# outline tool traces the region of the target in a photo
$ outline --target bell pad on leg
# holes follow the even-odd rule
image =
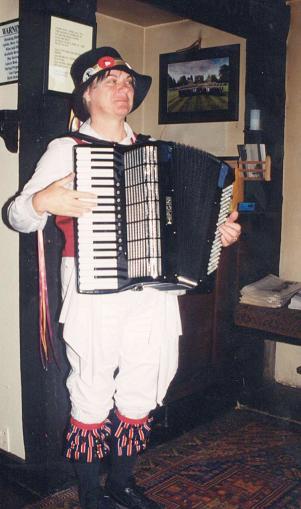
[[[119,456],[124,455],[130,456],[146,449],[151,431],[151,423],[153,419],[148,417],[148,416],[142,419],[130,419],[122,415],[116,410],[112,419],[113,431],[113,452],[117,449],[117,453]]]
[[[67,430],[66,437],[65,455],[68,460],[89,463],[100,460],[109,453],[109,448],[108,441],[111,434],[111,423],[109,419],[107,419],[101,423],[88,425],[75,420],[76,419],[71,418],[69,426]]]

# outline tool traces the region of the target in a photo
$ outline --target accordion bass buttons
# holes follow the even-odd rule
[[[117,246],[118,255],[121,255],[123,250],[122,238],[122,234],[121,213],[121,207],[120,203],[121,203],[120,195],[120,191],[119,186],[120,188],[120,184],[118,181],[116,184],[117,189],[116,192],[116,199],[117,207],[116,205],[117,216],[117,220],[116,224],[117,228],[116,233],[117,238],[117,242],[118,248]]]

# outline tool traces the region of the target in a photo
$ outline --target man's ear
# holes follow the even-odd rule
[[[85,107],[88,113],[90,111],[89,108],[91,100],[90,95],[90,86],[83,92],[82,102]]]
[[[84,92],[83,95],[83,99],[85,102],[89,102],[90,100],[90,87],[88,86]]]

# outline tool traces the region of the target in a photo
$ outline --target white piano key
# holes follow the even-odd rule
[[[86,160],[88,161],[81,162],[77,162],[76,173],[80,175],[86,173],[90,168],[90,174],[92,175],[97,172],[100,176],[105,176],[105,173],[108,172],[108,174],[114,174],[114,168],[115,166],[114,161],[108,160],[104,161],[102,160],[96,161],[98,160],[90,160],[92,161]]]
[[[100,155],[108,159],[113,159],[114,157],[113,149],[109,149],[108,151],[103,151],[99,152],[95,151],[92,153],[88,151],[90,150],[76,150],[76,159],[81,162],[81,161],[90,160],[94,160],[98,157],[101,161]]]
[[[98,251],[93,250],[93,258],[96,259],[100,259],[108,257],[109,258],[113,258],[117,256],[118,255],[118,251],[117,250],[105,251]]]
[[[102,214],[103,213],[115,213],[115,209],[114,206],[108,205],[97,205],[97,206],[92,208],[91,213],[91,217],[96,220],[97,220],[98,215]],[[83,217],[85,216],[80,216]]]
[[[99,225],[91,225],[91,229],[83,228],[79,227],[78,231],[81,237],[86,238],[98,240],[96,239],[100,236],[103,240],[111,241],[115,241],[116,239],[116,234],[117,232],[116,227],[114,224],[108,225],[102,224],[104,225],[97,224]]]
[[[106,187],[111,187],[115,189],[115,183],[114,179],[108,178],[104,179],[100,178],[97,178],[97,176],[93,177],[84,176],[82,175],[81,177],[77,178],[77,189],[80,190],[84,186],[90,185],[97,184],[100,186]]]
[[[100,223],[107,224],[113,224],[117,222],[117,220],[115,214],[109,213],[108,214],[104,213],[99,213],[101,214],[93,214],[88,216],[90,217],[86,217],[82,216],[80,219],[80,224],[84,226],[85,225],[95,225],[100,222]]]
[[[91,262],[88,258],[87,260],[81,258],[79,268],[80,266],[80,273],[84,270],[93,271],[93,269],[105,269],[109,268],[113,269],[117,269],[117,260],[116,258],[93,260],[93,266],[91,266]]]
[[[117,243],[107,243],[101,242],[103,243],[94,243],[88,244],[86,243],[78,246],[78,250],[79,254],[84,256],[88,256],[89,253],[96,254],[96,256],[100,253],[104,252],[104,253],[112,251],[114,253],[113,257],[118,252],[118,248]]]
[[[116,241],[117,239],[116,233],[112,232],[82,232],[80,235],[81,242],[87,243],[88,242],[106,241],[111,242]]]
[[[104,167],[97,164],[95,164],[95,167],[91,168],[91,164],[92,163],[88,162],[87,163],[81,164],[77,166],[77,176],[84,175],[98,175],[103,178],[110,178],[114,176],[114,167],[113,165],[108,168],[104,166]]]
[[[108,277],[117,277],[118,271],[117,269],[111,269],[113,270],[108,269],[106,270],[102,270],[92,271],[92,270],[86,275],[83,271],[83,275],[79,269],[79,276],[82,281],[85,281],[86,279],[90,279],[90,273],[91,273],[93,278],[98,279]]]
[[[91,192],[95,193],[100,200],[101,201],[104,199],[115,196],[115,189],[113,188],[100,188],[99,186],[92,184],[91,187]]]
[[[103,187],[111,187],[115,189],[115,183],[114,179],[109,178],[105,179],[99,178],[96,176],[91,177],[91,178],[83,176],[81,176],[81,177],[77,179],[77,189],[79,189],[83,186],[88,185],[92,185],[96,184]]]

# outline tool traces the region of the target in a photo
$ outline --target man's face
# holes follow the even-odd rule
[[[134,92],[133,79],[130,75],[123,71],[119,70],[112,70],[101,80],[92,82],[92,83],[84,93],[84,98],[86,99],[91,118],[96,115],[105,115],[108,117],[120,118],[124,119],[131,110],[133,105]]]

